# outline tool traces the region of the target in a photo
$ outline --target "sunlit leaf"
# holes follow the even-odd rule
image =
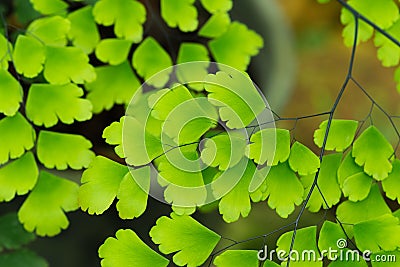
[[[26,104],[26,109],[27,117],[37,125],[48,127],[54,126],[59,120],[64,123],[69,124],[73,123],[75,121],[82,121],[89,120],[92,116],[91,110],[92,106],[91,102],[85,99],[80,98],[84,93],[82,89],[74,84],[57,85],[45,84],[32,84],[30,88]]]
[[[365,173],[371,176],[375,179],[379,181],[385,179],[392,170],[392,165],[389,159],[392,155],[394,150],[390,143],[386,139],[380,131],[374,126],[369,126],[357,139],[353,145],[352,155],[359,166],[363,166]]]
[[[393,200],[397,200],[400,204],[400,161],[399,159],[395,159],[392,164],[393,168],[392,171],[385,180],[382,181],[382,187],[385,192],[387,197]]]
[[[241,215],[244,218],[249,215],[251,208],[249,187],[254,175],[256,171],[256,167],[253,162],[249,161],[246,158],[241,160],[245,163],[240,165],[240,163],[233,168],[227,170],[223,175],[229,177],[233,180],[238,181],[236,185],[223,196],[219,203],[219,212],[222,214],[224,221],[229,222],[228,223],[237,221]],[[214,194],[216,190],[220,189],[213,186]],[[221,194],[217,191],[217,195]],[[222,179],[220,177],[216,179]]]
[[[211,13],[224,12],[225,12],[229,11],[232,7],[233,5],[232,0],[201,0],[201,3],[206,10]]]
[[[31,78],[36,77],[43,69],[43,65],[45,61],[45,46],[39,41],[33,37],[22,35],[18,35],[13,54],[13,59],[14,65],[18,73],[22,74],[26,77]]]
[[[290,133],[288,130],[284,129],[267,128],[259,131],[252,135],[250,139],[250,143],[247,148],[246,152],[246,156],[253,160],[257,163],[261,165],[265,164],[265,163],[269,166],[274,166],[282,162],[284,162],[289,158],[290,152]]]
[[[68,4],[61,0],[30,0],[35,10],[36,10],[45,15],[63,13],[67,9],[68,5]]]
[[[263,99],[251,80],[248,76],[241,72],[232,70],[229,73],[225,71],[220,71],[215,74],[210,74],[206,77],[204,86],[206,91],[209,93],[208,98],[211,103],[218,107],[221,120],[225,122],[230,129],[237,129],[242,128],[250,124],[265,108],[265,104]]]
[[[320,166],[320,162],[318,157],[308,148],[304,145],[297,141],[292,145],[288,162],[290,167],[300,175],[304,176],[309,174],[316,173]]]
[[[377,218],[355,224],[354,227],[354,237],[358,248],[362,251],[368,250],[372,252],[378,252],[382,250],[392,251],[397,249],[400,245],[400,230],[399,219],[390,214],[385,214]]]
[[[334,255],[327,253],[333,249],[340,249],[338,246],[338,240],[342,239],[346,240],[346,236],[343,230],[340,226],[339,224],[329,221],[325,221],[320,231],[319,236],[318,243],[318,247],[321,252],[323,251],[327,252],[323,255],[325,256],[329,259],[332,260],[334,259],[336,255]]]
[[[36,164],[35,159],[32,152],[26,152],[22,157],[15,160],[5,165],[0,168],[0,201],[9,201],[13,199],[16,194],[21,195],[25,194],[35,186],[38,176],[38,168]]]
[[[184,84],[189,87],[198,91],[204,90],[203,82],[205,78],[208,73],[207,68],[209,67],[210,61],[207,48],[200,44],[194,43],[182,43],[179,49],[177,60],[177,64],[181,64],[176,67],[177,77],[180,83]],[[182,64],[180,63],[186,63],[186,62],[194,62],[196,63]]]
[[[9,65],[8,62],[11,61],[12,48],[12,44],[7,40],[3,34],[0,34],[0,68],[7,70]],[[1,27],[0,29],[1,31]]]
[[[181,31],[186,32],[190,32],[196,30],[198,25],[197,14],[197,10],[194,4],[195,0],[161,0],[161,15],[162,17],[169,27],[173,28],[178,27]]]
[[[99,113],[102,111],[111,109],[114,104],[128,104],[137,90],[140,86],[140,82],[131,69],[128,62],[126,61],[121,64],[116,66],[103,66],[95,68],[97,80],[85,84],[85,88],[89,91],[87,98],[93,103],[93,113]]]
[[[333,154],[325,155],[322,161],[317,183],[319,188],[315,187],[307,204],[308,209],[312,212],[318,212],[321,208],[328,209],[337,204],[340,200],[342,192],[339,185],[337,181],[337,171],[341,162],[342,154],[338,153],[339,154]],[[311,174],[311,175],[303,177],[301,180],[305,188],[304,195],[304,199],[308,195],[315,178],[315,174]],[[323,198],[321,195],[322,192]]]
[[[93,14],[97,23],[105,26],[109,26],[114,25],[114,31],[116,36],[120,38],[124,38],[131,41],[135,43],[139,43],[142,39],[143,32],[143,28],[142,24],[146,21],[146,10],[143,4],[138,1],[134,0],[99,0],[95,5],[93,10]]]
[[[44,76],[49,83],[56,84],[65,84],[71,82],[78,83],[91,82],[96,79],[96,74],[94,69],[89,63],[89,59],[87,55],[80,49],[76,47],[60,47],[46,46],[46,59],[44,67]]]
[[[338,181],[341,188],[343,188],[343,185],[346,179],[351,176],[358,173],[363,172],[363,168],[356,164],[352,156],[351,150],[344,158],[341,164],[338,169],[337,176],[338,174]]]
[[[105,242],[99,247],[99,255],[102,259],[101,264],[102,267],[127,267],[125,266],[136,267],[150,266],[159,267],[164,267],[168,266],[169,260],[161,256],[146,245],[132,230],[126,229],[122,229],[117,231],[116,238],[112,237],[107,238]]]
[[[198,154],[196,150],[197,147],[196,144],[187,146],[172,150],[165,156],[161,158],[158,164],[158,180],[161,186],[166,186],[164,193],[165,200],[169,203],[175,205],[173,206],[190,208],[191,213],[193,213],[195,207],[203,205],[206,199],[206,194],[207,194],[202,176],[200,163],[198,160]]]
[[[263,47],[263,39],[258,34],[253,31],[248,29],[246,25],[240,23],[235,21],[236,22],[231,23],[227,31],[223,34],[217,38],[209,42],[209,47],[213,56],[216,60],[216,61],[230,66],[242,71],[246,70],[248,65],[250,62],[250,58],[258,54],[260,49]]]
[[[199,266],[206,261],[219,241],[221,237],[216,233],[207,228],[192,218],[186,215],[181,216],[171,213],[171,218],[164,216],[158,219],[156,225],[150,230],[150,235],[154,243],[159,244],[159,248],[162,253],[167,254],[177,252],[173,257],[173,262],[179,266],[187,265],[189,267]]]
[[[20,113],[16,113],[13,117],[6,117],[0,120],[0,165],[6,162],[10,159],[14,159],[20,157],[25,151],[33,148],[36,136],[35,132],[31,125]]]
[[[87,168],[94,157],[94,153],[90,149],[92,146],[91,142],[84,137],[80,135],[61,133],[46,131],[43,130],[39,132],[37,144],[37,155],[40,162],[44,164],[46,168],[55,168],[59,170],[67,169],[68,166],[74,169],[78,169]]]
[[[113,39],[104,39],[97,45],[95,53],[97,58],[103,62],[108,63],[111,65],[118,65],[126,61],[128,54],[132,44],[132,42],[128,40],[120,39]]]
[[[40,236],[53,236],[59,234],[62,229],[66,229],[70,223],[64,213],[78,209],[78,185],[73,182],[51,174],[42,170],[39,175],[38,182],[21,207],[18,213],[19,220],[23,223],[25,229],[32,232],[34,231]]]
[[[169,78],[169,75],[172,70],[167,70],[158,75],[154,78],[149,80],[153,75],[172,66],[172,61],[169,55],[159,43],[152,37],[147,37],[136,49],[133,55],[132,62],[133,66],[139,75],[145,79],[148,84],[153,85],[157,87],[161,87],[165,85]]]
[[[371,0],[366,1],[364,0],[351,0],[347,2],[347,3],[360,13],[369,19],[379,27],[384,29],[388,28],[397,20],[399,16],[399,12],[396,3],[392,0],[383,0],[378,2]],[[341,18],[341,22],[345,25],[343,32],[344,41],[347,46],[351,46],[353,44],[355,29],[355,19],[353,14],[345,8],[342,8]],[[359,20],[358,35],[358,41],[364,42],[371,38],[373,33],[373,28],[361,20]]]
[[[297,251],[300,256],[305,255],[304,259],[300,257],[296,259],[296,257],[291,257],[290,266],[299,267],[309,266],[312,267],[323,267],[323,261],[314,260],[319,258],[320,254],[317,247],[316,235],[317,235],[317,226],[311,226],[305,228],[297,229],[292,250]],[[286,252],[285,256],[289,255],[289,251],[291,247],[292,239],[293,235],[293,231],[285,233],[281,235],[277,242],[277,251],[282,250]]]
[[[122,131],[124,120],[125,117],[121,117],[120,121],[112,122],[109,126],[104,129],[102,136],[108,144],[117,146],[113,149],[119,157],[124,158],[124,153],[122,144],[123,134],[122,136]]]
[[[343,190],[344,196],[349,197],[349,200],[356,202],[365,199],[368,195],[370,191],[373,180],[372,178],[363,172],[361,172],[356,174],[352,175],[345,180],[343,184]]]
[[[203,26],[199,31],[199,36],[210,38],[215,38],[220,36],[227,31],[231,22],[230,16],[226,13],[219,12],[217,13],[212,15]]]
[[[69,39],[71,39],[75,47],[81,48],[85,53],[90,54],[94,49],[100,40],[100,35],[97,28],[94,18],[92,14],[92,6],[88,6],[77,10],[71,13],[67,17],[71,23],[71,28],[68,34]]]
[[[60,46],[65,46],[67,43],[67,35],[70,30],[71,24],[69,20],[60,16],[52,16],[48,17],[40,18],[35,20],[28,26],[27,31],[27,35],[32,37],[36,39],[40,42],[45,45]]]
[[[86,211],[90,214],[101,214],[110,207],[116,196],[121,182],[125,176],[129,171],[127,167],[122,165],[102,156],[97,156],[92,162],[87,170],[84,171],[81,180],[82,184],[79,189],[79,203],[82,210]]]
[[[214,167],[218,166],[219,170],[225,170],[234,166],[245,156],[245,148],[247,144],[247,139],[239,134],[231,133],[229,134],[221,134],[210,138],[205,141],[204,147],[201,151],[201,158],[204,163],[210,166]]]
[[[304,191],[303,186],[293,171],[289,166],[287,162],[284,162],[272,167],[269,172],[266,181],[267,187],[266,191],[266,195],[269,196],[268,200],[268,204],[272,209],[276,209],[277,214],[283,218],[287,218],[294,210],[296,205],[300,205],[303,201],[303,197]],[[286,190],[282,190],[283,187]]]
[[[0,68],[0,113],[4,113],[7,116],[14,116],[18,110],[22,101],[23,95],[22,87],[16,79],[6,70]]]
[[[338,120],[334,119],[331,123],[329,131],[328,137],[325,148],[328,150],[335,150],[338,152],[344,151],[348,147],[350,146],[354,138],[358,125],[358,121],[348,120]],[[317,146],[321,148],[324,140],[328,122],[327,119],[320,124],[319,129],[316,130],[314,134],[314,141]]]
[[[119,213],[120,218],[125,219],[130,219],[137,218],[145,212],[147,205],[148,194],[150,189],[150,167],[147,166],[142,168],[136,169],[131,169],[129,173],[125,175],[121,182],[117,193],[117,197],[119,200],[116,206]]]
[[[215,258],[213,263],[218,267],[240,267],[244,266],[249,267],[258,267],[259,263],[257,255],[258,251],[254,250],[227,250],[219,255]]]
[[[152,109],[151,115],[157,119],[164,121],[162,128],[163,132],[171,138],[178,144],[184,144],[194,142],[196,141],[211,128],[216,126],[218,119],[218,115],[217,111],[213,105],[209,103],[207,98],[203,97],[194,98],[186,87],[182,85],[179,85],[173,88],[161,90],[154,94],[149,96],[149,105]]]
[[[368,197],[361,201],[357,202],[353,202],[349,200],[342,202],[338,207],[336,211],[337,217],[341,221],[348,232],[352,230],[351,224],[354,224],[376,218],[385,214],[390,214],[392,213],[390,209],[385,202],[380,192],[378,185],[374,184],[372,186]]]

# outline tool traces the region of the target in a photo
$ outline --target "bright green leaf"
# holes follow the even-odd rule
[[[266,195],[269,196],[268,204],[272,209],[276,209],[277,214],[283,218],[287,218],[294,210],[296,205],[300,205],[303,201],[303,197],[304,191],[303,186],[299,180],[296,175],[289,166],[287,162],[284,162],[272,167],[269,172],[266,181],[267,187],[266,191]],[[284,188],[286,190],[281,190]]]
[[[178,144],[184,144],[194,142],[196,141],[211,128],[216,126],[218,119],[218,113],[214,106],[208,102],[207,98],[203,97],[194,98],[186,87],[182,85],[178,85],[170,89],[165,89],[157,91],[155,94],[149,96],[148,102],[149,106],[152,110],[151,115],[156,119],[164,121],[162,128],[163,132],[171,138]]]
[[[206,77],[204,86],[206,91],[209,93],[208,96],[209,101],[217,107],[219,107],[219,112],[221,120],[225,122],[230,129],[237,129],[242,128],[248,125],[261,113],[265,110],[266,105],[263,99],[251,80],[246,74],[236,70],[229,69],[229,73],[226,71],[219,71],[215,74],[210,74]]]
[[[154,243],[159,244],[159,248],[162,253],[167,254],[177,252],[173,257],[173,262],[179,266],[183,266],[187,264],[188,267],[192,267],[199,266],[206,261],[219,241],[221,237],[216,233],[207,228],[192,218],[186,215],[181,216],[171,213],[171,218],[164,216],[158,219],[156,225],[150,230],[150,235]]]
[[[265,164],[265,163],[269,166],[275,166],[280,163],[285,162],[289,158],[290,152],[290,133],[288,130],[284,129],[267,128],[259,131],[252,135],[250,139],[250,143],[247,148],[246,152],[246,156],[253,160],[257,163],[261,165]]]
[[[353,202],[348,200],[341,203],[338,207],[336,211],[337,216],[340,221],[345,224],[344,226],[347,232],[351,231],[352,227],[349,226],[349,224],[355,224],[372,219],[374,219],[385,214],[390,214],[392,213],[390,209],[385,202],[380,192],[378,185],[374,184],[372,186],[368,197],[361,201],[357,202]]]
[[[31,251],[26,249],[21,249],[23,250],[19,250],[13,251],[8,253],[0,254],[0,266],[24,267],[28,266],[31,267],[47,267],[49,266],[47,262],[41,257]]]
[[[119,157],[124,158],[125,158],[122,144],[123,134],[122,136],[122,131],[124,119],[126,117],[121,117],[120,121],[116,122],[114,122],[104,129],[102,136],[108,144],[117,146],[113,149]]]
[[[373,180],[370,176],[366,175],[364,172],[360,172],[349,177],[344,181],[343,186],[343,190],[344,196],[349,197],[349,200],[354,202],[359,201],[365,199],[368,195],[370,191]]]
[[[90,149],[92,146],[91,142],[84,137],[80,135],[61,133],[47,131],[41,130],[39,134],[37,145],[37,155],[40,162],[44,164],[46,168],[55,168],[59,170],[64,170],[69,166],[73,169],[77,169],[87,168],[95,155]]]
[[[227,170],[223,175],[229,177],[233,180],[238,181],[236,185],[223,196],[219,203],[219,211],[225,221],[229,223],[234,222],[238,220],[241,215],[244,218],[248,216],[251,210],[250,196],[249,189],[250,184],[256,171],[256,167],[253,162],[246,159],[242,159],[243,163],[239,163],[233,168]],[[214,194],[217,189],[215,186],[213,186]],[[218,191],[216,195],[221,195]],[[244,164],[245,170],[243,167]],[[221,176],[218,178],[221,179]],[[220,190],[222,189],[218,188]]]
[[[247,141],[245,137],[239,134],[231,133],[227,134],[221,134],[210,138],[205,141],[203,150],[201,152],[201,158],[204,163],[210,166],[214,167],[218,166],[219,170],[225,170],[234,166],[245,156],[245,148],[247,144]]]
[[[45,15],[47,15],[61,13],[65,12],[68,6],[68,4],[61,0],[30,0],[35,10],[36,10]]]
[[[139,43],[142,39],[143,32],[143,28],[142,24],[146,21],[146,10],[143,4],[138,1],[134,0],[99,0],[95,5],[93,10],[93,14],[97,23],[105,26],[109,26],[114,25],[114,31],[116,36],[120,38],[124,38],[131,41],[135,43]]]
[[[116,238],[112,237],[107,238],[105,242],[99,247],[99,255],[102,259],[101,264],[102,267],[141,267],[145,266],[164,267],[168,266],[169,260],[161,256],[146,245],[132,230],[126,229],[119,229],[116,234]]]
[[[263,40],[258,34],[253,31],[248,29],[246,25],[240,23],[235,21],[236,22],[231,23],[229,27],[226,32],[217,38],[209,42],[209,47],[213,56],[217,62],[225,64],[235,68],[242,71],[246,70],[250,62],[250,58],[258,54],[260,49],[263,47]]]
[[[148,194],[150,189],[150,167],[147,166],[142,168],[136,169],[131,169],[129,173],[125,175],[120,184],[119,189],[117,193],[117,197],[119,200],[116,206],[119,213],[120,218],[125,219],[132,219],[138,217],[145,212],[147,205]]]
[[[11,61],[12,48],[12,44],[6,39],[4,35],[0,33],[0,68],[7,70],[9,65],[8,62]]]
[[[199,36],[210,38],[215,38],[220,36],[227,31],[231,22],[230,16],[226,13],[220,13],[220,12],[211,16],[199,31]]]
[[[35,159],[32,152],[27,152],[20,158],[8,164],[1,167],[0,170],[0,201],[9,201],[13,199],[16,194],[21,195],[25,194],[35,186],[38,176],[38,168],[36,164]]]
[[[85,84],[85,88],[89,91],[87,98],[93,103],[93,113],[99,113],[102,111],[111,109],[114,104],[128,104],[131,100],[134,94],[140,86],[140,82],[133,72],[127,61],[126,61],[121,64],[116,66],[103,66],[95,68],[97,80]]]
[[[395,159],[392,164],[393,167],[392,171],[385,180],[382,181],[382,187],[385,192],[386,192],[386,196],[392,200],[397,200],[400,204],[400,161],[399,159]]]
[[[32,84],[30,88],[26,104],[26,109],[27,117],[37,125],[41,126],[50,127],[56,125],[59,119],[62,123],[71,124],[75,121],[73,120],[80,121],[89,120],[92,116],[91,110],[92,106],[91,102],[88,100],[80,98],[84,93],[81,88],[74,84],[57,85],[45,84]]]
[[[6,249],[8,250],[17,249],[24,245],[29,243],[35,239],[35,235],[26,231],[18,220],[18,217],[16,213],[10,213],[0,216],[0,251]],[[10,265],[0,265],[1,266],[12,266]]]
[[[165,200],[175,206],[189,208],[194,212],[193,208],[205,204],[207,194],[202,176],[200,163],[198,160],[198,155],[196,150],[197,146],[196,144],[193,145],[187,146],[172,150],[159,160],[158,167],[158,180],[161,185],[167,187],[164,192]]]
[[[52,16],[48,17],[40,18],[35,20],[28,26],[27,31],[27,35],[32,37],[36,39],[40,42],[45,45],[58,46],[65,46],[67,43],[67,35],[70,30],[71,24],[69,20],[60,16]]]
[[[252,250],[227,250],[219,255],[215,258],[213,263],[218,267],[240,267],[244,266],[249,267],[258,267],[259,265],[258,256],[257,258],[258,251]]]
[[[400,257],[400,250],[395,250],[397,251],[381,251],[377,253],[372,254],[370,257],[372,260],[372,267],[387,267],[389,263],[391,267],[400,267],[400,261],[398,260]]]
[[[161,15],[162,17],[169,27],[174,28],[179,27],[180,30],[184,32],[191,32],[197,29],[198,25],[197,14],[197,10],[194,4],[195,0],[161,0]]]
[[[118,65],[125,62],[132,44],[132,42],[128,40],[120,39],[113,39],[104,39],[97,45],[95,53],[96,53],[96,57],[100,60],[105,63],[109,63],[111,65]]]
[[[304,145],[296,141],[292,146],[288,162],[289,162],[290,167],[300,175],[302,176],[311,174],[316,173],[320,166],[320,162],[318,157],[308,148]]]
[[[135,69],[139,75],[145,79],[148,84],[153,85],[157,87],[162,87],[169,79],[169,75],[172,70],[173,69],[165,70],[172,66],[172,61],[169,55],[159,43],[155,39],[151,37],[147,37],[136,49],[133,55],[132,64]],[[165,71],[151,79],[150,78],[154,75],[163,70]]]
[[[341,190],[339,185],[337,181],[337,171],[341,162],[342,154],[338,153],[339,154],[333,154],[325,155],[323,158],[318,178],[318,185],[320,192],[315,186],[307,205],[308,209],[312,212],[318,212],[321,208],[328,209],[335,205],[340,201],[341,195]],[[308,194],[310,189],[315,178],[315,174],[311,174],[311,175],[303,177],[301,180],[304,185],[305,189],[304,194],[304,199]],[[324,198],[322,198],[320,191],[321,191]],[[327,203],[326,205],[325,200]]]
[[[28,78],[32,78],[37,76],[43,69],[43,65],[46,57],[45,52],[45,46],[39,41],[33,37],[22,35],[18,35],[13,54],[13,59],[14,65],[18,73],[23,75]]]
[[[371,176],[375,179],[379,181],[385,179],[392,170],[392,165],[389,160],[392,155],[394,151],[393,148],[380,131],[374,126],[369,126],[357,139],[353,145],[352,155],[355,159],[355,161],[359,166],[363,166],[365,173]]]
[[[176,74],[178,79],[180,83],[184,84],[195,90],[200,91],[204,90],[203,82],[205,78],[208,73],[207,68],[209,67],[210,61],[207,48],[200,44],[194,43],[182,43],[179,49],[177,60],[177,64],[181,64],[176,67]],[[186,63],[188,62],[192,62],[194,63],[182,64],[180,63]]]
[[[337,250],[343,247],[338,247],[338,242],[343,239],[346,240],[346,236],[339,224],[329,221],[325,221],[320,231],[318,242],[318,247],[321,252],[324,251],[323,256],[327,257],[328,259],[333,260],[336,255],[329,255],[331,254],[327,253],[333,249]]]
[[[352,156],[351,150],[344,158],[341,164],[338,169],[337,176],[338,174],[338,181],[341,188],[343,188],[343,185],[346,179],[351,176],[358,173],[363,172],[363,168],[356,164]]]
[[[127,116],[121,122],[123,125],[123,137],[122,141],[123,147],[119,151],[124,153],[126,160],[127,164],[135,166],[141,166],[149,163],[155,158],[159,156],[164,152],[161,141],[159,137],[154,135],[147,130],[145,125],[143,124],[137,119],[133,117]]]
[[[87,55],[79,48],[75,47],[60,47],[46,46],[46,59],[44,67],[44,76],[49,83],[56,84],[65,84],[71,81],[78,84],[86,82],[93,82],[96,78],[96,74],[93,66],[89,64],[89,59]]]
[[[399,219],[390,214],[385,214],[380,217],[366,221],[358,223],[354,225],[354,235],[357,246],[361,251],[369,250],[376,253],[382,250],[392,251],[397,249],[400,245],[400,230]]]
[[[79,203],[82,210],[86,211],[90,214],[101,214],[110,207],[116,196],[121,182],[126,174],[129,172],[127,167],[122,165],[102,156],[97,156],[92,162],[87,170],[84,171],[81,180],[82,184],[79,189]]]
[[[361,0],[351,0],[347,3],[355,9],[355,10],[369,19],[379,27],[384,29],[388,28],[397,20],[399,16],[399,12],[396,3],[392,0],[371,1]],[[344,41],[347,46],[351,46],[353,44],[355,29],[355,20],[354,16],[351,12],[344,8],[342,8],[341,18],[341,22],[345,25],[343,32]],[[373,32],[373,28],[361,20],[359,20],[358,37],[358,41],[366,41],[372,37]]]
[[[209,12],[213,14],[219,12],[227,12],[231,9],[233,5],[232,0],[201,0],[201,2],[204,8]]]
[[[377,56],[379,60],[381,60],[383,66],[387,67],[391,67],[399,65],[400,60],[400,48],[388,38],[378,32],[377,32],[375,36],[374,43],[378,48],[377,52]],[[400,20],[398,19],[390,28],[385,31],[389,34],[396,39],[400,39]]]
[[[324,262],[320,261],[314,260],[314,256],[317,260],[320,256],[317,246],[316,236],[317,232],[317,226],[311,226],[304,228],[298,229],[296,232],[296,237],[292,249],[293,250],[298,252],[300,256],[306,255],[303,260],[301,256],[298,260],[293,258],[290,262],[290,266],[297,267],[305,267],[303,266],[312,267],[322,267]],[[281,235],[277,242],[277,251],[282,250],[286,252],[285,255],[289,255],[289,251],[291,246],[293,231],[285,233]]]
[[[35,231],[40,236],[53,236],[59,234],[62,229],[66,229],[70,223],[64,213],[78,209],[78,185],[73,182],[51,174],[42,170],[39,175],[38,182],[21,207],[18,213],[19,220],[23,223],[25,229],[32,232]]]
[[[0,165],[6,162],[10,159],[14,159],[20,157],[25,151],[33,148],[36,136],[35,132],[31,125],[20,113],[16,113],[13,117],[6,117],[0,120]]]
[[[338,152],[344,151],[348,147],[350,146],[354,138],[358,125],[358,121],[348,120],[337,120],[332,120],[325,148],[328,150],[335,150]],[[314,134],[314,141],[317,146],[321,148],[325,137],[325,133],[327,128],[328,120],[325,120],[320,124],[319,129],[316,130]]]
[[[16,79],[6,70],[0,68],[0,113],[4,113],[7,116],[14,116],[18,110],[22,101],[23,95],[22,87]]]
[[[75,47],[81,48],[85,53],[90,54],[94,49],[100,40],[100,35],[93,17],[92,12],[92,6],[88,6],[77,10],[71,13],[69,13],[68,18],[71,23],[71,28],[68,34],[69,39],[71,39]]]

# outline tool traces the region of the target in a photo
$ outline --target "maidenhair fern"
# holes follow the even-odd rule
[[[394,118],[399,118],[385,111],[354,78],[352,71],[357,44],[373,37],[379,58],[384,66],[398,66],[400,57],[399,36],[399,10],[394,0],[351,0],[347,2],[341,0],[344,44],[353,47],[347,76],[331,109],[327,112],[294,118],[281,117],[273,111],[246,72],[252,57],[257,55],[264,44],[262,37],[239,21],[232,21],[229,13],[235,3],[230,0],[159,0],[160,14],[156,14],[152,1],[123,0],[73,1],[51,0],[30,0],[33,8],[41,14],[23,30],[6,29],[0,40],[0,201],[10,201],[18,195],[27,195],[18,213],[0,217],[0,252],[6,248],[8,253],[0,253],[0,266],[47,266],[43,260],[23,246],[33,240],[34,236],[55,236],[70,225],[66,213],[80,209],[92,215],[101,215],[115,203],[120,219],[136,219],[148,210],[148,198],[153,197],[172,206],[170,215],[160,217],[149,232],[153,245],[145,243],[132,229],[119,229],[114,236],[107,238],[98,250],[102,266],[168,266],[171,261],[179,266],[265,266],[280,266],[271,259],[260,260],[259,247],[252,250],[234,250],[235,246],[255,239],[265,239],[274,233],[280,234],[275,246],[284,254],[278,261],[282,266],[323,266],[323,261],[291,259],[292,251],[311,253],[329,262],[329,266],[367,266],[366,259],[346,261],[321,253],[331,248],[339,248],[338,240],[347,242],[360,251],[369,250],[373,255],[400,255],[400,212],[388,206],[387,199],[400,202],[400,162],[396,157],[397,149],[375,125],[348,119],[334,118],[335,111],[349,83],[353,82],[391,122],[399,138]],[[216,207],[227,224],[248,216],[255,202],[263,202],[283,218],[289,218],[300,207],[295,220],[269,233],[242,241],[224,238],[192,217],[199,209]],[[58,124],[70,124],[94,119],[93,115],[110,109],[117,104],[126,106],[126,113],[103,130],[105,142],[114,147],[115,155],[112,159],[93,153],[91,140],[75,133],[55,131],[52,127]],[[320,150],[318,155],[294,137],[290,129],[274,128],[277,121],[293,121],[328,116],[314,132],[314,143]],[[321,228],[314,225],[299,228],[299,222],[306,208],[311,212],[332,210],[336,213],[331,221],[325,216]],[[54,173],[52,170],[83,170],[80,184]],[[178,47],[171,45],[169,32],[183,32]],[[151,33],[150,26],[153,21],[158,21],[163,36]],[[184,38],[189,34],[198,37],[199,42]],[[346,252],[352,247],[340,246],[339,251]],[[206,12],[205,22],[198,17]],[[374,267],[381,266],[379,262],[371,261]],[[398,70],[395,75],[397,81],[400,76]],[[228,239],[232,244],[223,246]]]

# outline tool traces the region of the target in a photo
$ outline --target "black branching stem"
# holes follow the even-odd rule
[[[355,31],[352,49],[347,74],[344,82],[329,113],[329,115],[322,145],[319,157],[320,162],[322,162],[330,129],[334,114],[346,88],[350,80],[351,80],[354,63],[356,51],[358,35],[358,26],[359,20],[358,13],[353,13],[355,21],[354,28],[355,26]],[[316,173],[312,184],[299,213],[296,219],[289,251],[289,256],[293,249],[299,222],[310,200],[311,196],[317,185],[320,172],[320,167]],[[321,191],[319,191],[327,208],[329,208],[329,206]],[[291,257],[288,257],[287,266],[289,267],[290,263]]]

